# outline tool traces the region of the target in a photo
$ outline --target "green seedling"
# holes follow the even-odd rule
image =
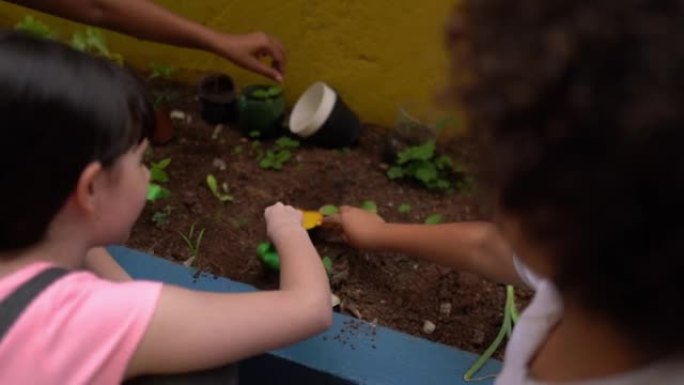
[[[169,178],[166,169],[171,162],[171,158],[167,158],[157,162],[152,162],[150,168],[150,182],[148,189],[147,200],[153,202],[162,199],[166,199],[171,196],[171,192],[160,184],[169,182]]]
[[[262,242],[257,246],[256,253],[259,259],[267,268],[278,271],[280,270],[280,259],[276,249],[271,242]],[[322,258],[322,262],[326,271],[330,276],[333,272],[333,265],[332,260],[326,256]]]
[[[190,229],[187,235],[180,232],[178,233],[182,238],[186,244],[190,252],[190,256],[183,264],[187,267],[192,267],[196,260],[197,259],[201,243],[205,230],[206,229],[201,229],[195,237],[195,225],[193,224]]]
[[[238,155],[242,153],[243,151],[243,146],[241,145],[236,145],[233,149],[232,153],[235,155]]]
[[[453,176],[462,174],[462,170],[455,166],[451,158],[445,155],[436,156],[436,145],[434,141],[429,141],[420,145],[409,147],[399,153],[396,163],[387,172],[388,177],[392,180],[407,178],[413,179],[421,183],[428,189],[440,191],[447,191],[453,188],[454,184],[451,180]]]
[[[364,210],[365,210],[372,213],[376,213],[379,211],[375,202],[370,200],[365,200],[367,201],[362,202],[360,207]]]
[[[411,205],[410,205],[406,203],[401,203],[398,208],[398,212],[402,214],[406,214],[410,213],[412,209]]]
[[[162,64],[156,63],[150,63],[150,73],[148,77],[148,81],[156,79],[168,79],[178,70],[174,67]]]
[[[438,214],[432,214],[425,219],[424,223],[429,225],[433,225],[441,223],[443,219],[442,215]]]
[[[325,255],[322,259],[322,262],[326,271],[328,275],[332,275],[334,271],[333,268],[333,263],[330,257],[326,256]]]
[[[281,87],[277,86],[271,86],[267,88],[258,88],[252,91],[248,96],[253,99],[264,100],[272,99],[277,97],[281,95],[283,91]]]
[[[168,224],[170,215],[173,209],[172,207],[167,205],[163,210],[154,212],[152,216],[152,221],[155,225],[157,228],[161,228],[167,225]]]
[[[257,139],[261,136],[261,132],[257,130],[253,130],[248,133],[248,136],[253,139]]]
[[[325,216],[329,216],[334,215],[339,213],[339,210],[337,206],[331,204],[327,204],[319,208],[319,212]]]
[[[217,180],[212,174],[208,174],[206,178],[206,182],[209,188],[212,193],[220,202],[224,202],[233,201],[234,198],[229,192],[227,184],[223,184],[219,190],[219,188]]]
[[[103,33],[99,29],[88,27],[82,32],[74,33],[71,40],[71,46],[75,49],[79,51],[88,53],[107,58],[121,65],[123,64],[123,57],[119,54],[111,52],[108,47]]]
[[[496,337],[492,343],[464,375],[464,381],[478,381],[494,377],[497,375],[491,375],[475,378],[474,376],[494,353],[500,345],[505,337],[510,338],[514,324],[516,324],[519,317],[517,307],[515,303],[515,294],[513,286],[507,284],[506,289],[506,300],[504,310],[504,318],[500,329]]]
[[[170,198],[171,194],[170,190],[158,184],[154,183],[150,183],[148,186],[147,200],[151,202],[158,201],[156,200],[166,199]]]
[[[166,158],[156,162],[152,162],[150,166],[150,182],[167,183],[169,179],[166,169],[171,163],[171,158]]]
[[[179,97],[179,93],[171,89],[164,87],[165,88],[154,89],[150,92],[153,104],[156,108],[171,103]],[[177,68],[157,63],[152,63],[150,66],[150,73],[147,79],[151,81],[155,79],[164,79],[168,80],[175,72]]]
[[[15,24],[14,29],[16,30],[23,31],[31,35],[39,38],[50,39],[57,39],[58,35],[55,31],[45,24],[31,15],[26,15],[21,21]]]
[[[266,151],[264,156],[260,159],[259,165],[261,168],[266,169],[280,170],[292,157],[292,150],[299,147],[300,143],[297,141],[287,137],[282,137],[277,140],[272,148]]]

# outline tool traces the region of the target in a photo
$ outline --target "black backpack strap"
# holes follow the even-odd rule
[[[57,267],[52,267],[44,270],[32,278],[25,282],[16,289],[0,303],[0,341],[12,326],[22,313],[40,293],[58,279],[69,273],[69,271],[65,269]]]

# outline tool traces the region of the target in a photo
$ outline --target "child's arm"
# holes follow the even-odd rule
[[[497,282],[513,284],[523,284],[513,264],[513,251],[502,237],[494,224],[486,222],[466,222],[432,225],[387,223],[377,215],[354,207],[342,207],[339,215],[328,218],[327,222],[340,226],[348,243],[359,248],[373,250],[383,250],[397,252],[428,260],[460,270],[474,273]]]
[[[97,247],[88,251],[84,263],[84,267],[88,270],[94,273],[100,277],[106,279],[113,281],[128,281],[132,279],[126,272],[113,258],[107,251],[105,248]]]
[[[263,33],[255,33],[240,35],[225,34],[211,29],[201,24],[179,16],[149,0],[9,0],[15,3],[78,21],[111,29],[144,39],[191,48],[206,50],[221,56],[249,70],[271,78],[281,82],[285,71],[285,50],[278,40]],[[267,55],[274,59],[270,66],[262,62],[260,58]]]
[[[325,330],[331,323],[331,301],[328,279],[319,256],[301,225],[301,212],[291,207],[278,204],[265,210],[269,236],[277,248],[281,259],[281,275],[280,290],[241,294],[228,294],[199,292],[168,286],[163,288],[161,297],[146,333],[128,367],[127,377],[148,373],[164,373],[189,371],[221,365],[287,345]]]

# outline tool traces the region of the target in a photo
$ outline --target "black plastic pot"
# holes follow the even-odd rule
[[[282,89],[278,86],[258,85],[254,85],[244,89],[238,100],[240,119],[240,125],[244,135],[252,136],[253,131],[259,134],[256,138],[263,139],[273,138],[282,134],[283,120],[285,113],[285,102]],[[262,96],[257,96],[259,92],[266,93]]]
[[[348,147],[356,143],[362,127],[361,122],[358,117],[332,88],[322,82],[317,82],[307,89],[297,102],[290,116],[289,123],[289,128],[292,133],[310,142],[323,147],[332,148]]]
[[[223,123],[235,123],[238,119],[238,109],[235,86],[232,78],[224,74],[212,74],[204,77],[200,82],[198,88],[198,94],[201,105],[200,110],[202,119],[206,122],[213,125]]]

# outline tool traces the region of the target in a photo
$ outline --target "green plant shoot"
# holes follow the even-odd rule
[[[154,212],[152,216],[152,221],[155,225],[157,228],[161,228],[167,225],[169,221],[169,218],[173,209],[172,207],[167,205],[163,210]]]
[[[162,79],[168,79],[178,70],[174,67],[162,64],[156,63],[150,63],[150,73],[147,80]]]
[[[362,202],[360,207],[364,210],[365,210],[372,213],[376,213],[379,211],[375,202],[370,200],[365,200],[367,201]]]
[[[432,214],[425,219],[424,223],[429,225],[433,225],[441,223],[443,219],[442,215],[438,214]]]
[[[221,202],[233,201],[234,198],[231,194],[230,195],[226,184],[222,185],[220,190],[219,188],[217,180],[212,174],[208,174],[206,178],[206,182],[210,190],[215,197]]]
[[[79,51],[88,53],[107,58],[121,65],[123,64],[123,57],[119,54],[111,52],[108,47],[103,33],[99,29],[88,27],[82,32],[78,32],[73,35],[71,41],[71,46],[75,49]]]
[[[450,177],[460,175],[459,169],[455,167],[452,160],[446,155],[436,156],[436,145],[434,141],[429,141],[420,145],[409,147],[399,153],[396,162],[387,172],[388,177],[392,180],[406,178],[411,178],[421,183],[426,187],[432,190],[447,191],[454,187]]]
[[[291,159],[293,150],[299,147],[300,143],[297,141],[288,137],[282,137],[277,140],[272,148],[266,151],[264,155],[259,162],[259,166],[264,169],[281,170],[285,163]]]
[[[412,209],[411,205],[406,203],[401,203],[398,208],[398,212],[402,214],[406,214],[410,213]]]
[[[195,263],[197,258],[204,233],[206,229],[201,229],[195,237],[195,225],[193,224],[190,229],[187,235],[180,232],[178,233],[184,241],[190,252],[190,257],[183,263],[187,267],[191,267]]]
[[[332,275],[334,271],[333,267],[333,263],[330,257],[326,256],[325,255],[322,259],[322,262],[325,269],[328,275]]]
[[[277,86],[272,86],[265,88],[258,88],[252,91],[248,96],[253,99],[266,100],[270,99],[275,98],[281,95],[283,91],[281,87]]]
[[[339,210],[337,206],[331,204],[327,204],[319,208],[319,212],[325,216],[329,216],[334,215],[339,213]]]
[[[148,189],[147,200],[153,202],[162,199],[166,199],[171,196],[171,192],[160,184],[167,183],[169,179],[166,169],[171,162],[171,158],[167,158],[157,162],[152,162],[150,166],[150,183]]]
[[[514,287],[510,285],[506,285],[506,300],[504,310],[504,318],[500,329],[496,337],[492,343],[464,375],[464,381],[468,382],[481,380],[497,376],[495,375],[487,376],[476,378],[473,377],[484,365],[488,359],[492,356],[503,340],[507,335],[509,339],[514,325],[518,319],[518,313],[515,301],[515,296]]]
[[[14,29],[16,30],[23,31],[31,35],[39,38],[50,39],[54,40],[58,37],[57,33],[47,25],[42,22],[31,15],[26,15],[21,21],[15,24]]]

